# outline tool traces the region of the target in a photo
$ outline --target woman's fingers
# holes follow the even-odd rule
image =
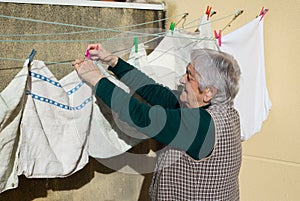
[[[84,59],[77,59],[71,63],[73,64],[72,65],[76,68],[74,69],[78,72],[79,69],[81,65],[79,64],[82,64],[84,61]]]

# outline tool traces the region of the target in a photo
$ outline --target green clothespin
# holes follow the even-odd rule
[[[175,28],[175,22],[171,22],[169,30],[170,30],[172,34],[172,36]]]
[[[138,37],[134,37],[134,41],[135,53],[138,53]]]

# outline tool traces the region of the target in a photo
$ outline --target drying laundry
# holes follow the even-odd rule
[[[0,104],[1,108],[0,118],[1,122],[1,128],[0,143],[1,148],[0,155],[1,159],[0,170],[0,188],[1,192],[18,186],[18,175],[24,175],[29,178],[43,178],[66,177],[76,172],[84,167],[88,162],[89,155],[96,158],[106,158],[115,156],[124,153],[133,146],[145,139],[145,136],[118,119],[117,116],[113,116],[110,110],[102,103],[97,101],[92,93],[92,89],[80,79],[75,70],[59,81],[55,77],[43,62],[33,60],[28,71],[26,62],[20,72],[1,94]],[[129,93],[129,89],[123,84],[112,76],[108,78],[117,85]]]
[[[241,126],[241,136],[242,140],[247,140],[255,134],[260,131],[264,120],[266,120],[272,105],[267,88],[265,71],[264,48],[263,19],[261,22],[259,17],[230,33],[222,37],[222,44],[220,48],[221,50],[234,56],[240,65],[241,70],[240,89],[234,101],[234,105],[240,114]]]
[[[98,102],[93,102],[93,107],[89,137],[89,155],[97,159],[102,159],[111,157],[119,155],[125,152],[148,137],[138,131],[134,128],[130,126],[125,122],[119,120],[117,115],[108,107],[100,100],[96,101]],[[107,78],[128,93],[130,92],[129,88],[121,82],[112,76],[110,76]]]
[[[238,62],[240,66],[242,74],[241,76],[239,93],[235,99],[234,104],[240,115],[241,123],[241,140],[247,140],[260,130],[263,122],[267,117],[271,106],[271,102],[268,93],[265,76],[264,59],[263,22],[257,18],[237,30],[222,37],[222,41],[221,50],[234,56]],[[157,82],[169,87],[171,89],[176,89],[176,87],[179,77],[185,73],[185,69],[189,60],[189,55],[192,49],[197,48],[203,48],[218,49],[215,42],[209,40],[195,41],[191,39],[191,35],[195,35],[195,33],[184,33],[174,30],[173,35],[170,32],[160,43],[151,54],[147,56],[144,45],[139,45],[139,56],[131,50],[130,63],[133,64],[138,63],[140,69]],[[209,23],[205,23],[205,19],[202,18],[202,24],[206,25],[199,27],[201,38],[210,38],[212,31]]]
[[[190,62],[190,53],[192,49],[208,48],[212,49],[216,49],[217,47],[212,37],[211,25],[209,20],[207,20],[207,16],[205,14],[200,20],[198,28],[199,32],[189,32],[176,30],[168,32],[167,34],[153,51],[148,55],[146,53],[145,47],[143,44],[139,44],[138,53],[135,53],[133,46],[128,62],[133,65],[138,64],[138,68],[157,82],[162,84],[172,89],[176,89],[179,83],[178,82],[179,79],[185,72],[187,64]]]
[[[18,167],[18,174],[23,174],[29,177],[62,177],[70,175],[79,170],[87,164],[89,156],[100,158],[106,158],[115,156],[125,152],[140,141],[126,134],[128,133],[132,134],[136,131],[130,127],[125,123],[118,120],[117,117],[112,116],[110,111],[105,110],[105,104],[100,107],[96,104],[96,99],[92,93],[92,89],[80,79],[75,71],[72,72],[58,82],[42,61],[33,61],[30,72],[31,81],[28,85],[29,87],[27,91],[28,97],[24,110],[21,125],[20,156]],[[127,87],[110,75],[109,79],[128,92]]]
[[[25,102],[26,83],[28,76],[28,66],[29,60],[26,60],[25,64],[21,71],[17,74],[7,87],[1,92],[0,97],[0,158],[1,159],[0,166],[0,193],[6,190],[18,187],[17,166],[18,160],[19,134],[19,126]]]
[[[35,177],[46,178],[67,176],[77,171],[86,165],[88,161],[88,156],[87,137],[89,128],[93,97],[90,87],[80,80],[74,71],[58,82],[54,76],[42,61],[33,61],[29,73],[30,77],[27,90],[27,97],[20,128],[21,132],[18,171],[18,175],[22,174],[29,178]]]

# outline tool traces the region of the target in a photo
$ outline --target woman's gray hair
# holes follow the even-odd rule
[[[236,60],[230,55],[226,53],[209,49],[194,49],[191,54],[191,63],[194,67],[196,72],[199,76],[198,82],[200,87],[200,91],[203,91],[207,88],[216,89],[216,95],[211,99],[211,104],[222,104],[226,103],[228,104],[232,104],[235,97],[239,90],[240,68]]]

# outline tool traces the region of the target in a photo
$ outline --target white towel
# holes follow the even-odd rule
[[[92,92],[89,86],[82,82],[74,71],[59,81],[54,76],[42,61],[33,61],[30,70],[30,78],[28,82],[27,99],[22,118],[21,125],[20,152],[18,168],[18,175],[24,174],[28,178],[41,178],[62,177],[67,176],[79,170],[87,164],[88,160],[87,137],[89,129],[92,109]]]
[[[31,67],[27,93],[28,95],[21,124],[20,153],[20,157],[18,167],[18,175],[24,174],[28,178],[41,178],[64,177],[74,173],[79,170],[87,164],[89,155],[96,158],[106,158],[115,156],[124,153],[134,145],[140,142],[144,136],[139,134],[136,130],[130,127],[125,123],[111,116],[111,111],[103,103],[100,108],[96,103],[96,99],[92,93],[92,89],[80,79],[75,71],[72,72],[59,81],[54,76],[42,61],[33,61]],[[129,93],[129,88],[110,75],[109,79]]]
[[[256,18],[238,29],[222,37],[222,44],[220,48],[223,51],[233,55],[239,63],[241,70],[240,90],[235,99],[234,104],[240,115],[241,123],[241,136],[242,140],[247,140],[255,134],[260,131],[264,120],[266,120],[272,105],[268,93],[266,81],[264,57],[264,45],[263,22],[260,18]]]
[[[19,146],[19,126],[25,101],[25,97],[26,83],[28,76],[28,67],[27,69],[28,59],[24,65],[22,69],[14,78],[5,89],[1,92],[0,97],[0,161],[0,193],[6,190],[18,187],[18,179],[16,171],[17,169],[18,158],[17,158]]]

